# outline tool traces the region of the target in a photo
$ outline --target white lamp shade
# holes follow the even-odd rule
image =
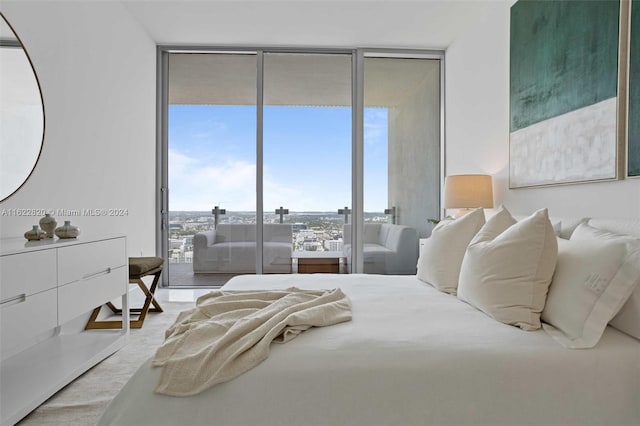
[[[444,208],[451,209],[466,209],[482,207],[483,208],[493,208],[493,202],[492,179],[491,175],[452,175],[445,178],[444,193]]]

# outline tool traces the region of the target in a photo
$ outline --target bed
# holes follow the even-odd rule
[[[224,287],[229,290],[280,289],[294,286],[303,289],[341,288],[352,302],[353,321],[308,330],[284,345],[272,345],[270,357],[256,367],[232,380],[215,386],[197,395],[184,398],[165,396],[153,392],[160,372],[147,361],[136,373],[112,402],[98,425],[582,425],[640,425],[640,340],[608,325],[596,345],[589,349],[574,350],[563,347],[544,330],[527,331],[499,322],[453,295],[442,292],[413,276],[292,274],[235,277]],[[599,226],[640,237],[639,221],[602,221]],[[640,303],[637,289],[628,303]]]

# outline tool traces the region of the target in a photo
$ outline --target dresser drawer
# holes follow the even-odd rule
[[[58,287],[58,323],[62,324],[82,314],[90,311],[108,301],[118,298],[128,291],[128,271],[126,266],[121,266],[98,275],[94,275],[89,278],[69,283]]]
[[[124,238],[113,239],[84,244],[80,244],[68,247],[63,247],[58,249],[58,285],[62,285],[94,276],[102,274],[111,269],[127,265],[127,260],[125,256],[126,250]]]
[[[3,359],[17,352],[34,343],[36,337],[49,330],[53,331],[57,324],[57,289],[53,289],[0,305],[0,321],[1,325],[0,340]]]
[[[21,295],[27,296],[56,287],[57,278],[56,255],[55,250],[42,250],[40,251],[29,252],[18,254],[8,255],[0,257],[0,303],[7,300],[17,297]]]

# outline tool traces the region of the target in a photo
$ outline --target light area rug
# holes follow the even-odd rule
[[[57,426],[61,425],[82,426],[95,425],[110,402],[144,361],[154,355],[157,348],[163,343],[165,330],[172,325],[180,312],[191,308],[195,306],[194,302],[165,302],[161,302],[164,312],[160,313],[149,312],[141,329],[131,330],[127,345],[86,372],[81,376],[54,395],[17,424],[23,426]]]

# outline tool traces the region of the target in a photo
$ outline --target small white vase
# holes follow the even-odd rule
[[[46,238],[46,232],[42,231],[39,227],[38,225],[33,225],[32,229],[24,233],[24,237],[29,241],[36,241],[41,239]]]
[[[64,225],[61,226],[55,229],[55,235],[62,239],[69,238],[76,238],[80,234],[80,230],[75,226],[71,225],[70,221],[64,221]]]
[[[54,217],[53,217],[48,213],[43,217],[39,220],[40,228],[46,232],[46,238],[53,238],[54,234],[54,230],[56,229],[57,223]]]

